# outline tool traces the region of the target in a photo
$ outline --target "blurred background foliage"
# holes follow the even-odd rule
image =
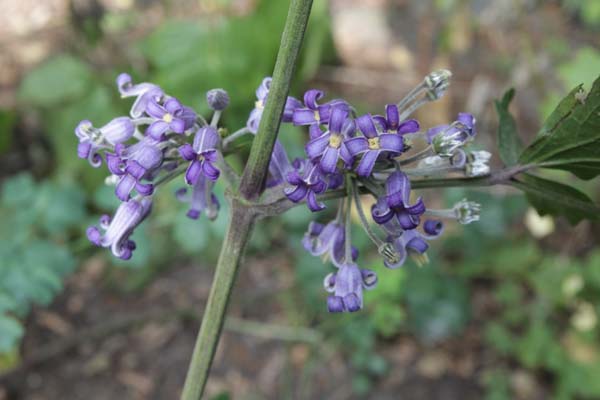
[[[219,218],[212,224],[185,218],[186,209],[171,196],[182,183],[172,182],[156,199],[153,215],[133,236],[139,246],[131,262],[117,262],[105,251],[97,252],[85,240],[85,228],[103,213],[112,213],[117,203],[111,188],[103,185],[105,173],[76,158],[75,124],[85,117],[98,126],[127,111],[131,103],[120,100],[113,81],[119,72],[130,72],[137,81],[151,81],[205,114],[204,91],[223,86],[233,99],[222,121],[232,131],[245,124],[258,83],[272,71],[288,1],[50,1],[63,7],[61,34],[35,62],[25,63],[3,84],[0,106],[0,371],[17,367],[36,349],[21,340],[35,323],[30,311],[50,308],[61,314],[61,295],[72,274],[85,276],[86,266],[99,262],[103,267],[99,284],[118,295],[137,296],[170,271],[192,263],[210,275],[227,222],[227,204],[223,201]],[[519,193],[497,188],[487,192],[457,189],[424,193],[429,204],[438,208],[466,197],[484,204],[481,222],[464,227],[448,224],[443,239],[431,244],[430,263],[421,267],[414,263],[396,272],[384,269],[366,237],[355,227],[363,266],[379,271],[379,288],[366,294],[366,308],[362,313],[332,317],[325,312],[322,280],[329,267],[303,250],[300,241],[312,215],[299,207],[277,220],[262,221],[254,231],[248,259],[269,258],[253,267],[285,283],[264,301],[275,304],[275,315],[256,313],[254,319],[313,329],[325,339],[304,360],[298,377],[304,398],[343,385],[350,388],[339,399],[397,392],[414,373],[434,385],[455,372],[465,387],[454,398],[522,399],[545,398],[600,398],[600,329],[596,320],[600,309],[600,257],[597,224],[582,222],[575,229],[562,220],[538,216]],[[384,104],[398,99],[429,70],[440,66],[453,68],[457,80],[447,99],[418,116],[427,126],[451,119],[456,110],[476,112],[481,126],[478,146],[493,149],[496,120],[491,102],[510,86],[518,87],[515,110],[524,141],[531,140],[540,123],[567,91],[581,82],[589,88],[600,69],[600,3],[596,1],[466,1],[456,0],[376,2],[316,1],[292,92],[297,96],[312,85],[329,90],[330,97],[345,96],[363,111],[380,112]],[[256,395],[239,396],[240,390],[228,379],[226,389],[212,388],[221,398],[295,398],[290,384],[277,385],[279,392],[263,392],[249,384]],[[324,383],[314,377],[315,365],[326,365],[332,358],[345,360],[344,373]],[[305,133],[285,125],[280,136],[292,156],[301,156]],[[0,39],[27,41],[44,30],[34,27],[30,36],[0,30]],[[579,187],[598,201],[598,184],[592,180]],[[245,149],[230,159],[241,170]],[[222,361],[228,370],[237,370],[236,358]],[[281,348],[284,357],[294,358],[294,349]],[[183,377],[185,360],[173,370]],[[545,19],[561,22],[555,31]],[[556,172],[554,178],[570,179],[566,173]],[[416,393],[411,398],[437,398]],[[455,370],[457,360],[469,364]],[[327,212],[316,218],[326,222]],[[382,31],[381,20],[390,28]]]

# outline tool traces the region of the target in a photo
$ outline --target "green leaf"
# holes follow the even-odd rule
[[[23,327],[19,321],[12,317],[4,314],[0,314],[0,353],[6,353],[14,349],[23,335],[24,331]]]
[[[590,92],[584,99],[581,86],[576,87],[567,97],[562,100],[543,126],[535,141],[522,153],[519,161],[523,164],[535,164],[543,167],[561,169],[569,171],[583,179],[590,179],[600,174],[600,76],[594,83]]]
[[[59,55],[47,61],[27,75],[21,83],[18,94],[20,100],[36,106],[47,107],[69,100],[82,97],[86,92],[92,79],[92,73],[86,64],[69,55]]]
[[[523,174],[520,180],[513,180],[511,184],[526,193],[528,200],[538,211],[541,215],[564,216],[574,225],[583,219],[597,219],[600,215],[600,208],[594,204],[587,195],[572,187],[567,185],[528,174]]]
[[[496,110],[499,116],[498,141],[499,151],[500,157],[504,163],[508,166],[516,165],[523,147],[522,143],[518,135],[515,121],[508,109],[515,93],[514,89],[511,89],[505,93],[501,100],[495,102]]]

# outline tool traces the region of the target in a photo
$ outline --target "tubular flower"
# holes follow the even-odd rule
[[[257,134],[259,126],[269,92],[272,79],[270,76],[263,79],[261,85],[256,90],[256,100],[254,109],[251,112],[246,125],[250,132]],[[282,122],[291,122],[293,113],[296,108],[302,107],[302,103],[294,97],[288,96],[284,109],[282,118]]]
[[[420,196],[414,205],[410,205],[410,199],[411,185],[408,176],[402,172],[396,171],[390,175],[386,181],[386,196],[379,198],[377,202],[372,208],[372,216],[375,222],[379,224],[384,224],[395,218],[404,231],[416,228],[420,222],[420,217],[425,211],[425,206]]]
[[[325,225],[313,221],[309,224],[308,229],[303,238],[302,243],[306,251],[315,256],[321,256],[325,259],[330,259],[336,267],[341,267],[345,260],[345,232],[344,225],[338,221],[334,220]],[[352,246],[352,262],[358,258],[358,250]]]
[[[297,107],[293,112],[292,121],[294,125],[308,125],[312,128],[328,124],[334,107],[341,107],[350,112],[350,107],[348,103],[341,99],[335,99],[321,105],[317,101],[324,97],[324,92],[316,89],[312,89],[305,92],[304,99],[304,107]],[[311,138],[312,136],[312,129],[311,131]]]
[[[393,221],[387,223],[383,226],[389,234],[388,241],[393,245],[395,252],[395,258],[384,258],[384,265],[389,268],[393,269],[401,267],[405,263],[407,256],[411,253],[422,255],[426,252],[429,247],[428,240],[434,239],[440,236],[443,231],[443,222],[436,220],[427,220],[423,225],[423,233],[416,229],[404,230],[398,224]]]
[[[190,207],[187,213],[187,216],[192,219],[198,219],[203,211],[209,220],[213,220],[217,218],[220,205],[218,199],[212,191],[215,182],[209,179],[203,174],[199,174],[192,187],[190,195],[187,188],[182,188],[177,191],[176,194],[177,199],[183,202],[189,203]]]
[[[346,146],[346,140],[354,131],[354,123],[348,119],[349,112],[345,107],[337,105],[331,108],[331,117],[329,123],[328,130],[317,137],[313,138],[306,144],[305,149],[307,155],[312,161],[317,162],[323,172],[327,174],[334,173],[337,169],[337,165],[338,159],[342,159],[348,166],[352,161],[352,157]]]
[[[90,165],[96,168],[101,166],[102,162],[102,157],[99,153],[100,150],[112,149],[114,145],[128,141],[133,135],[135,130],[135,126],[131,119],[127,117],[119,117],[112,120],[107,124],[100,128],[95,128],[90,121],[86,120],[81,121],[77,126],[75,130],[75,134],[79,139],[79,144],[77,150],[78,158],[88,159]]]
[[[156,99],[150,99],[147,104],[146,109],[146,113],[155,120],[147,129],[147,134],[157,140],[164,140],[164,134],[169,131],[179,134],[183,134],[186,129],[189,128],[195,118],[195,113],[189,109],[185,108],[176,98],[170,98],[161,105]]]
[[[363,133],[364,137],[357,137],[349,139],[345,143],[349,151],[352,156],[363,155],[356,169],[358,175],[364,177],[370,176],[378,158],[384,153],[394,156],[400,154],[404,148],[403,138],[399,135],[394,133],[378,133],[376,127],[370,114],[366,114],[356,119],[359,130]],[[408,127],[413,124],[407,124]]]
[[[129,239],[134,230],[147,216],[151,212],[152,202],[150,199],[145,198],[141,200],[131,200],[121,203],[112,220],[108,215],[101,216],[99,225],[101,229],[105,231],[103,235],[96,226],[92,226],[87,229],[87,236],[90,241],[97,246],[104,247],[110,247],[112,252],[115,256],[125,260],[130,259],[135,248],[135,242]]]
[[[307,204],[309,209],[314,212],[323,210],[326,206],[317,200],[316,195],[325,192],[327,188],[327,183],[323,178],[319,170],[319,165],[306,161],[299,165],[297,169],[289,172],[286,178],[289,185],[284,188],[284,192],[288,199],[295,203],[307,199]]]
[[[363,289],[371,290],[377,285],[377,277],[374,271],[366,269],[360,269],[355,263],[345,263],[340,266],[338,271],[327,276],[324,281],[324,285],[327,291],[332,292],[327,301],[328,310],[333,313],[344,312],[356,312],[363,308]]]
[[[217,161],[218,145],[220,139],[216,129],[210,126],[207,126],[200,129],[195,135],[193,145],[185,144],[179,148],[179,152],[182,158],[188,161],[191,161],[185,175],[185,180],[188,185],[193,185],[201,174],[210,180],[215,181],[219,178],[220,172],[213,164]]]

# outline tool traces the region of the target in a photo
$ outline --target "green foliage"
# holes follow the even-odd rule
[[[437,341],[459,333],[469,319],[468,302],[468,289],[464,281],[439,271],[434,264],[431,263],[425,267],[408,267],[408,277],[406,285],[406,300],[409,313],[409,319],[411,327],[418,337],[426,341]]]
[[[514,119],[508,110],[510,103],[514,96],[515,91],[512,89],[505,93],[502,99],[495,102],[496,109],[499,116],[498,143],[500,156],[505,165],[510,166],[518,164],[519,155],[522,150],[523,145],[518,135],[516,124]]]
[[[561,183],[545,179],[528,174],[524,174],[519,179],[512,182],[513,186],[518,188],[525,192],[529,201],[538,211],[542,215],[565,216],[573,225],[584,219],[597,219],[600,215],[600,208],[594,204],[587,195],[572,187]]]
[[[28,74],[22,82],[19,91],[19,100],[35,106],[43,107],[47,107],[82,97],[86,93],[89,88],[92,77],[92,73],[86,64],[79,60],[69,55],[59,55],[49,60]]]
[[[600,349],[597,344],[600,331],[597,320],[597,314],[599,307],[600,283],[596,277],[600,268],[600,253],[594,252],[582,263],[539,251],[535,245],[522,240],[516,240],[500,246],[490,247],[482,259],[468,260],[459,269],[473,279],[486,278],[494,301],[498,314],[485,323],[485,340],[509,365],[516,363],[529,370],[542,371],[551,376],[552,398],[598,398],[600,394],[600,385],[593,381],[600,368]],[[507,373],[502,368],[485,372],[484,383],[487,389],[487,398],[507,399],[514,397],[507,382]],[[587,314],[586,318],[580,317],[583,311]]]
[[[581,84],[572,90],[558,105],[545,121],[535,140],[521,152],[521,144],[516,131],[515,121],[509,113],[508,106],[514,94],[512,90],[506,93],[502,100],[496,102],[496,108],[500,118],[499,135],[499,146],[501,159],[509,166],[520,165],[529,168],[546,168],[567,170],[582,179],[592,179],[600,173],[600,77],[598,77],[586,97]],[[528,173],[511,180],[511,184],[526,193],[528,199],[541,215],[564,216],[574,225],[585,218],[595,219],[600,215],[600,210],[587,195],[568,185],[536,176]]]
[[[22,174],[5,181],[0,199],[0,238],[0,307],[0,353],[10,352],[17,344],[23,333],[23,329],[18,319],[24,317],[28,312],[31,304],[47,305],[62,288],[62,281],[76,266],[75,258],[66,245],[69,238],[69,233],[80,227],[81,221],[86,218],[83,193],[74,185],[49,181],[36,184],[30,175]]]
[[[583,179],[590,179],[600,174],[600,151],[598,150],[600,142],[600,77],[595,82],[587,97],[582,97],[581,86],[574,89],[565,100],[561,101],[556,111],[552,113],[538,137],[520,156],[520,162],[524,164],[533,164],[551,168],[564,169]]]
[[[574,11],[578,12],[582,20],[588,25],[596,28],[600,27],[600,3],[596,0],[563,0],[563,4],[568,8]]]
[[[13,132],[12,131],[16,122],[16,115],[15,111],[11,110],[0,109],[0,154],[2,154],[9,150],[10,148],[13,136]]]

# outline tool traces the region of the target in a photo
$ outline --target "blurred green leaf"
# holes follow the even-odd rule
[[[583,179],[590,179],[600,174],[600,77],[595,81],[591,90],[585,99],[579,91],[580,86],[574,89],[566,98],[561,101],[544,125],[541,132],[533,143],[523,151],[519,161],[523,164],[532,164],[550,168],[564,169]]]
[[[495,103],[496,110],[499,116],[498,140],[499,152],[502,161],[508,166],[512,166],[517,164],[523,146],[518,134],[515,120],[510,113],[508,109],[515,93],[514,89],[511,89],[506,92],[501,100],[497,100]]]
[[[5,314],[0,313],[0,354],[9,352],[14,349],[20,340],[23,335],[24,331],[23,327],[19,321],[12,317]]]
[[[203,216],[197,220],[193,220],[186,216],[186,210],[181,210],[176,216],[173,229],[173,236],[178,246],[188,254],[199,254],[208,244],[208,229],[206,218]]]
[[[9,150],[12,142],[13,136],[13,129],[16,122],[16,113],[12,110],[0,109],[0,154],[4,153]]]
[[[537,210],[542,215],[565,216],[572,224],[576,224],[583,219],[596,219],[600,217],[600,208],[594,204],[587,195],[572,187],[567,185],[528,174],[522,174],[521,180],[514,180],[510,183],[525,193],[529,201]]]
[[[93,74],[85,63],[69,55],[58,55],[47,61],[29,73],[20,84],[18,95],[20,100],[35,106],[44,107],[56,106],[59,103],[81,97],[85,94],[90,85]]]

